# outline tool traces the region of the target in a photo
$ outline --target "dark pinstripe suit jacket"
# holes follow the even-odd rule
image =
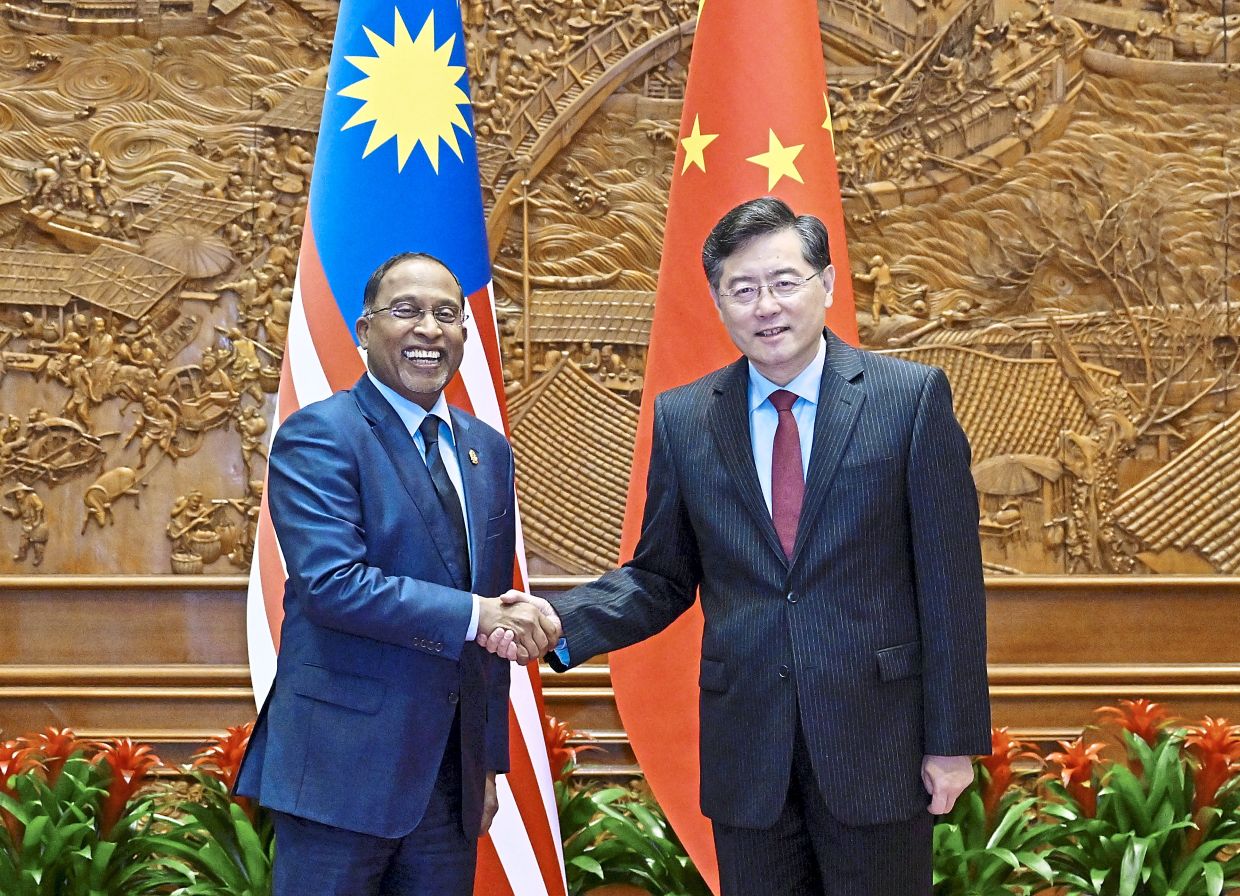
[[[767,827],[775,822],[786,798],[797,712],[829,810],[845,824],[871,824],[911,817],[929,802],[919,775],[922,756],[989,753],[990,745],[985,653],[985,608],[970,449],[952,411],[950,389],[942,370],[854,349],[826,331],[828,345],[800,525],[793,557],[787,561],[763,499],[751,452],[748,419],[748,367],[744,359],[657,398],[643,531],[632,562],[552,600],[562,620],[574,664],[656,634],[692,604],[699,587],[705,620],[700,677],[702,808],[705,815],[730,826]]]

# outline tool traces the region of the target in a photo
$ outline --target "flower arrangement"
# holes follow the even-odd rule
[[[1097,711],[1095,724],[1079,737],[1043,755],[999,729],[993,733],[993,754],[977,761],[977,780],[935,830],[935,889],[940,896],[1003,894],[1053,894],[1064,896],[1217,896],[1240,883],[1240,727],[1208,716],[1195,726],[1174,721],[1165,706],[1145,700],[1123,700]]]
[[[228,792],[250,731],[247,725],[209,743],[183,772],[183,788],[158,787],[153,773],[166,767],[150,747],[124,739],[96,742],[79,739],[70,729],[49,728],[38,734],[0,742],[0,894],[8,896],[135,896],[176,893],[192,896],[269,893],[272,840],[269,824],[259,810],[237,804]]]
[[[1240,726],[1208,716],[1193,724],[1175,720],[1165,706],[1145,700],[1123,700],[1097,711],[1095,721],[1081,736],[1045,753],[1002,728],[992,731],[992,753],[976,761],[976,779],[934,829],[936,896],[1220,896],[1240,890]],[[275,845],[271,823],[263,809],[230,793],[252,728],[244,724],[208,742],[183,769],[168,769],[150,747],[123,739],[92,743],[63,728],[0,741],[0,892],[8,896],[268,896]],[[570,896],[616,887],[669,896],[707,896],[708,890],[642,781],[622,786],[574,778],[580,746],[571,746],[580,737],[560,721],[545,720],[561,826]]]

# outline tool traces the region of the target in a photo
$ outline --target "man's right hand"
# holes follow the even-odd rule
[[[545,654],[561,637],[560,623],[554,612],[548,613],[538,605],[526,599],[514,598],[519,592],[510,592],[499,598],[480,598],[477,643],[500,656],[524,664]]]

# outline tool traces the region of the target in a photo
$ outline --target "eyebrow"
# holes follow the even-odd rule
[[[399,304],[419,304],[422,298],[414,293],[409,295],[403,295],[394,297],[389,303],[389,307]],[[430,300],[434,307],[441,307],[450,303],[461,309],[465,305],[454,297],[449,297],[442,300]]]
[[[775,277],[788,274],[800,275],[796,268],[791,266],[785,266],[767,271],[765,276],[770,277]],[[744,281],[752,281],[756,282],[761,277],[747,274],[739,274],[727,279],[724,282],[729,285]]]

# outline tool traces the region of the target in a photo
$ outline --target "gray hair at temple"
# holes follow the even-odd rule
[[[712,292],[717,293],[725,260],[753,239],[787,229],[793,229],[799,236],[805,261],[817,272],[831,264],[828,233],[822,221],[811,215],[797,216],[787,204],[778,198],[767,196],[748,201],[737,206],[722,217],[705,240],[702,251],[703,267]]]

